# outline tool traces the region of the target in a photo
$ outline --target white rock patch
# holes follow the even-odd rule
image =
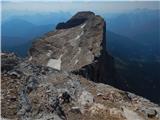
[[[83,28],[86,26],[86,23],[85,23],[80,27]]]
[[[124,116],[128,119],[126,120],[145,120],[141,117],[135,112],[123,107]]]
[[[78,101],[79,101],[79,103],[83,106],[87,105],[91,105],[93,102],[94,97],[93,96],[90,92],[87,91],[83,91]]]
[[[32,59],[32,56],[30,56],[29,61],[33,60]]]
[[[47,62],[47,66],[58,70],[61,70],[61,61],[62,63],[61,59],[64,54],[63,55],[59,55],[61,56],[57,59],[49,59],[48,64]]]
[[[94,97],[93,96],[90,92],[86,91],[83,91],[78,100],[78,102],[80,106],[79,105],[81,113],[85,113],[85,109],[86,111],[85,107],[87,106],[91,106],[92,105],[94,101]]]
[[[73,46],[75,46],[79,43],[77,43],[80,38],[84,33],[84,31],[81,31],[80,34],[79,34],[74,38],[69,40],[69,43]]]
[[[76,40],[80,38],[80,35],[79,35],[74,39]]]
[[[46,55],[49,57],[51,56],[52,52],[50,49]]]
[[[78,52],[76,54],[73,58],[74,59],[79,55],[81,51],[81,47],[78,47]],[[76,64],[76,63],[75,62],[75,64]]]
[[[61,70],[61,59],[50,59],[47,64],[47,66],[58,70]]]
[[[49,53],[45,54],[49,57],[51,56],[51,53]]]
[[[84,33],[84,32],[83,30],[80,34],[81,37]]]
[[[77,64],[79,60],[76,59],[75,62],[75,64]]]
[[[78,35],[77,36],[75,39],[76,40],[80,38],[84,33],[83,31]]]
[[[48,67],[51,67],[55,69],[60,70],[61,68],[61,60],[57,59],[50,59],[47,64]]]

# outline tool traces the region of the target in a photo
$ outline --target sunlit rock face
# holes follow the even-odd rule
[[[81,68],[86,65],[90,64],[94,62],[96,57],[99,57],[103,48],[102,46],[103,42],[103,36],[105,23],[103,19],[99,16],[96,16],[94,13],[90,12],[79,12],[68,21],[65,23],[61,23],[57,25],[57,30],[53,32],[48,33],[43,39],[36,42],[35,42],[30,50],[30,54],[33,58],[32,60],[37,63],[45,65],[47,65],[50,59],[57,59],[61,57],[61,70],[68,70],[66,71],[76,70]]]
[[[92,12],[80,12],[75,15],[69,20],[65,23],[59,23],[56,28],[58,29],[54,31],[47,34],[42,38],[38,41],[34,43],[30,50],[30,56],[32,56],[32,62],[42,65],[51,67],[60,70],[69,71],[73,71],[74,73],[83,75],[94,81],[101,82],[106,82],[108,77],[108,79],[113,79],[114,74],[114,70],[112,57],[107,54],[106,51],[105,44],[106,46],[105,39],[105,34],[106,30],[105,25],[106,27],[105,22],[103,18],[97,15],[96,15]],[[99,71],[99,73],[96,72]]]

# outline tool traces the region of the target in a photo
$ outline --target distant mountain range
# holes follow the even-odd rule
[[[18,19],[12,19],[8,21],[3,23],[2,26],[2,51],[13,51],[19,55],[22,56],[26,56],[27,51],[29,46],[31,45],[32,41],[38,37],[42,36],[44,34],[49,31],[54,30],[54,25],[35,25],[31,23],[24,20]]]
[[[111,52],[113,55],[126,59],[134,60],[137,59],[142,60],[146,59],[151,61],[155,60],[159,60],[160,56],[160,11],[158,10],[143,10],[137,11],[137,10],[130,13],[122,14],[117,16],[112,19],[107,20],[108,22],[107,26],[108,30],[113,32],[108,32],[108,42],[107,42]]]
[[[14,52],[18,55],[24,57],[27,55],[27,52],[33,41],[44,34],[55,29],[55,25],[60,22],[63,21],[67,20],[71,15],[70,13],[64,12],[57,12],[59,13],[54,12],[53,13],[39,14],[35,14],[19,15],[19,16],[17,15],[10,17],[2,19],[2,27],[1,25],[2,31],[2,51],[5,51]],[[3,18],[3,15],[2,16]]]
[[[128,86],[127,90],[134,92],[138,94],[146,97],[155,102],[160,102],[160,99],[158,95],[157,91],[160,91],[160,76],[158,72],[160,71],[160,15],[159,13],[160,11],[156,10],[152,11],[145,10],[143,11],[135,11],[131,13],[122,14],[112,19],[108,19],[107,30],[108,30],[106,34],[107,39],[107,47],[110,54],[114,56],[115,60],[115,64],[117,72],[122,82]]]
[[[136,10],[128,13],[120,14],[115,17],[111,18],[108,18],[107,21],[108,24],[107,28],[114,32],[124,36],[132,38],[138,35],[138,33],[143,33],[148,31],[157,30],[160,26],[159,22],[160,16],[160,10],[151,10],[145,9],[143,10]]]

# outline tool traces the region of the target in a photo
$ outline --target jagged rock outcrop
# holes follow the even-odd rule
[[[2,118],[18,120],[136,120],[160,120],[160,107],[146,99],[128,92],[119,90],[111,86],[97,82],[104,82],[109,79],[113,79],[114,69],[113,58],[105,52],[104,40],[105,24],[104,20],[99,16],[94,15],[92,12],[81,12],[75,15],[68,22],[59,24],[57,26],[57,30],[48,34],[40,40],[34,43],[30,51],[30,57],[25,59],[18,58],[13,54],[0,54],[4,65],[2,65],[3,69],[1,75],[2,91],[1,89],[2,113]]]
[[[56,120],[107,120],[135,120],[136,117],[139,120],[160,120],[160,107],[157,105],[143,98],[128,92],[122,91],[101,83],[96,83],[92,82],[81,76],[73,74],[68,72],[58,71],[49,67],[46,67],[32,64],[27,61],[23,61],[22,63],[17,66],[15,66],[14,71],[22,71],[20,74],[21,77],[12,77],[9,71],[2,75],[2,94],[1,98],[2,102],[2,117],[10,119],[18,119],[22,120],[27,119],[49,120],[47,119]]]

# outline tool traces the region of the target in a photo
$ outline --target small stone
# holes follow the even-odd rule
[[[20,78],[21,75],[15,71],[11,72],[8,74],[13,77],[11,78]]]
[[[80,107],[72,107],[70,111],[74,113],[81,113]]]
[[[150,108],[147,108],[142,111],[147,115],[148,118],[152,118],[156,117],[157,113],[158,112],[154,109]]]
[[[15,96],[13,96],[9,99],[12,101],[16,101],[17,97]]]
[[[83,106],[87,105],[91,105],[93,103],[94,99],[93,95],[87,91],[83,91],[79,99],[80,104]]]
[[[105,106],[99,103],[97,103],[93,104],[93,106],[88,110],[92,113],[90,114],[98,114],[101,110],[101,112],[106,110]]]
[[[69,103],[71,98],[71,97],[68,92],[64,92],[61,97],[63,100],[63,102]]]
[[[97,93],[97,96],[103,96],[105,94],[100,93]]]
[[[121,110],[117,108],[112,108],[108,110],[110,111],[109,112],[111,116],[117,116],[119,118],[125,117],[124,116]]]
[[[130,100],[132,100],[137,96],[135,94],[128,92],[126,92],[127,96]]]
[[[50,90],[47,90],[46,93],[50,93],[51,92],[51,88]]]
[[[27,89],[28,94],[29,93],[38,86],[38,82],[37,78],[35,78],[31,76],[30,75],[27,79],[27,87],[26,85]]]

